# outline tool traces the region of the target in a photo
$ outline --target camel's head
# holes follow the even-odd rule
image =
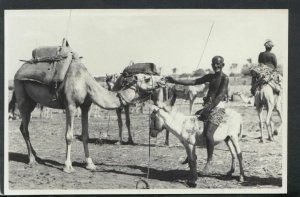
[[[153,105],[152,108],[153,109],[151,114],[150,117],[150,136],[153,137],[157,137],[158,133],[162,131],[164,128],[164,122],[160,115],[160,110],[164,110],[163,109]]]
[[[141,90],[142,91],[146,91],[150,92],[154,90],[162,87],[166,85],[166,83],[164,79],[164,77],[155,75],[141,74],[135,74],[133,77],[136,82],[137,88]]]

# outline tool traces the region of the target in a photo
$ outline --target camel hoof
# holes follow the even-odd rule
[[[86,169],[89,170],[93,171],[97,169],[97,168],[93,163],[91,164],[87,164]]]
[[[276,130],[274,130],[273,135],[276,136],[278,135],[278,131]]]
[[[274,141],[274,139],[272,138],[268,138],[268,141]]]
[[[264,143],[264,140],[262,139],[260,139],[259,143]]]
[[[34,159],[30,159],[29,164],[28,162],[29,167],[32,167],[38,164],[38,162]]]
[[[130,138],[129,137],[127,144],[130,145],[134,145],[134,143],[132,139]]]
[[[231,170],[229,171],[228,171],[226,175],[229,177],[231,177],[234,172],[235,171]]]
[[[71,166],[65,166],[63,169],[63,171],[67,173],[71,173],[75,171],[75,169]]]
[[[239,182],[242,182],[240,183],[244,182],[244,176],[240,176],[239,178]]]
[[[164,144],[165,146],[169,146],[169,142],[166,141]]]
[[[186,181],[185,184],[186,186],[192,188],[194,188],[198,185],[193,181]]]

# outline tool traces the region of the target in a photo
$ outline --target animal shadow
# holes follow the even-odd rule
[[[119,141],[117,140],[109,139],[93,138],[89,138],[88,143],[100,145],[107,144],[115,144]],[[77,140],[82,141],[82,136],[80,135],[75,135],[75,137]]]
[[[162,181],[175,182],[183,182],[184,180],[188,179],[189,171],[185,170],[158,170],[153,168],[149,168],[149,179],[154,179]],[[122,171],[112,170],[105,170],[105,172],[112,172],[118,174],[124,174],[132,176],[143,177],[145,178],[147,175],[148,171],[148,167],[139,166],[135,165],[114,165],[101,163],[100,165],[110,167],[125,167],[130,168],[135,170],[139,170],[144,174],[138,173],[131,173]]]
[[[249,176],[245,176],[244,178],[244,182],[240,183],[243,186],[249,186],[253,187],[254,186],[258,186],[271,185],[281,187],[282,185],[282,178],[280,177],[277,178],[273,177],[265,177]],[[216,174],[207,175],[203,175],[199,173],[198,176],[201,177],[209,177],[224,181],[235,180],[237,180],[238,182],[239,176],[232,176]]]
[[[47,159],[41,159],[40,157],[36,157],[36,161],[40,164],[60,170],[63,168],[64,164],[53,160]],[[13,161],[22,163],[27,164],[28,164],[29,160],[27,155],[19,153],[9,152],[9,161]],[[85,164],[83,163],[76,162],[72,162],[72,165],[75,167],[80,167],[85,168]]]

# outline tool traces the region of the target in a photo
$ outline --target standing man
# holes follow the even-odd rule
[[[206,138],[207,154],[207,162],[203,170],[203,174],[209,174],[214,148],[214,134],[216,130],[221,122],[225,114],[225,109],[222,101],[223,101],[228,90],[229,78],[227,75],[222,72],[224,65],[224,58],[221,56],[216,56],[212,58],[212,67],[215,73],[211,74],[208,74],[200,78],[194,79],[186,79],[182,80],[178,79],[175,79],[171,77],[166,77],[166,81],[172,83],[184,85],[197,85],[205,83],[209,83],[209,89],[206,97],[203,98],[204,102],[204,107],[196,113],[198,119],[204,122],[204,134]]]

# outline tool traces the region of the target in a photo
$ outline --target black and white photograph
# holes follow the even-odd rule
[[[289,9],[12,9],[4,11],[4,71],[5,126],[4,137],[4,190],[5,194],[203,194],[287,194],[288,100],[288,69]]]

